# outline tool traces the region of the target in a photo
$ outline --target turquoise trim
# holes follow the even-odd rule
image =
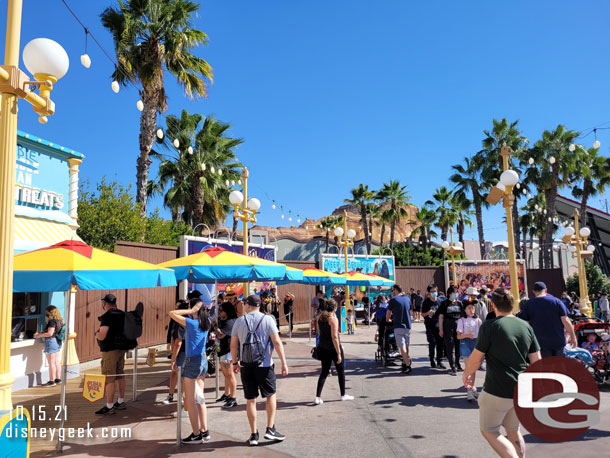
[[[286,274],[286,267],[283,265],[255,265],[222,265],[218,266],[200,265],[192,265],[188,266],[182,266],[168,267],[174,270],[178,281],[186,279],[193,283],[213,283],[216,281],[229,282],[264,281],[273,281],[283,279]]]
[[[36,148],[50,151],[54,153],[58,153],[65,156],[65,157],[82,159],[85,157],[84,154],[78,152],[70,148],[65,147],[61,145],[51,142],[31,134],[18,130],[17,133],[18,137],[18,141],[20,140],[31,145]]]

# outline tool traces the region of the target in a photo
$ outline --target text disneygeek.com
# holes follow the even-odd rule
[[[107,427],[93,429],[88,422],[86,427],[73,428],[47,427],[31,427],[29,433],[31,439],[36,438],[47,439],[52,441],[57,439],[62,442],[68,439],[101,438],[104,439],[131,438],[131,428]],[[28,438],[28,428],[22,428],[14,427],[4,429],[4,435],[8,438]]]

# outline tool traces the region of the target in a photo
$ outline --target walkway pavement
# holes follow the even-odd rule
[[[303,333],[289,341],[285,337],[290,373],[285,379],[278,375],[278,400],[277,429],[288,437],[283,443],[264,443],[257,448],[248,448],[245,444],[249,431],[242,394],[238,389],[238,407],[230,411],[220,410],[220,405],[213,402],[215,395],[213,379],[206,381],[209,424],[212,440],[202,445],[176,447],[175,405],[166,406],[159,402],[166,394],[165,385],[148,386],[136,402],[130,402],[127,409],[111,416],[101,418],[94,423],[94,435],[101,435],[103,427],[131,428],[132,439],[69,439],[62,455],[74,457],[124,457],[137,456],[166,457],[213,451],[220,456],[288,456],[309,457],[332,456],[384,457],[389,456],[412,457],[494,457],[493,453],[478,432],[478,413],[476,405],[467,402],[459,377],[429,370],[427,362],[427,349],[423,324],[415,323],[412,339],[413,373],[408,376],[400,375],[398,366],[384,368],[374,361],[374,328],[359,327],[355,335],[342,336],[347,362],[347,391],[356,397],[355,401],[341,403],[336,378],[329,377],[323,393],[324,404],[318,407],[313,404],[319,364],[310,357],[311,344]],[[526,435],[529,457],[605,456],[610,435],[610,391],[602,392],[601,423],[576,441],[559,444],[541,443],[530,435]],[[265,422],[264,406],[259,403],[259,430],[264,431]],[[184,438],[191,432],[188,418],[183,416],[182,429]],[[152,369],[158,370],[168,363],[160,357],[160,363]],[[479,372],[478,381],[482,383],[485,372]],[[96,404],[87,406],[91,410],[98,408]]]

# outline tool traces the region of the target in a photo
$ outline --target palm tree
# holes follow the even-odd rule
[[[363,229],[367,254],[370,254],[371,250],[371,242],[369,234],[367,218],[366,204],[374,197],[375,193],[369,190],[368,185],[359,184],[357,187],[351,190],[352,197],[349,199],[344,199],[344,202],[359,207],[361,218],[361,222]]]
[[[223,221],[230,210],[228,196],[231,187],[226,184],[239,180],[239,169],[243,166],[236,161],[233,149],[244,141],[224,136],[230,125],[216,120],[212,117],[206,118],[200,130],[195,133],[202,119],[202,115],[192,115],[183,110],[180,120],[173,116],[167,116],[167,131],[173,134],[171,138],[179,139],[179,146],[163,141],[159,141],[174,154],[165,155],[152,151],[151,156],[160,159],[158,180],[150,182],[148,188],[149,192],[165,193],[164,203],[172,212],[172,218],[181,218],[193,228],[202,223],[212,227]]]
[[[576,183],[572,190],[572,195],[576,198],[581,200],[580,211],[580,223],[582,227],[586,226],[586,210],[588,199],[599,194],[603,194],[610,183],[610,158],[599,155],[599,148],[592,147],[587,150],[581,145],[576,145],[576,151],[577,157],[574,180]]]
[[[579,134],[575,131],[568,130],[562,125],[558,125],[556,129],[551,131],[545,130],[540,139],[529,152],[536,166],[527,169],[526,173],[531,182],[535,182],[539,190],[544,193],[546,204],[546,210],[547,220],[544,233],[544,245],[548,247],[552,246],[554,227],[553,218],[555,212],[556,199],[559,187],[568,185],[577,166],[577,155],[569,151],[569,146]],[[544,267],[550,267],[552,262],[552,253],[545,249],[543,260]]]
[[[470,218],[472,213],[471,209],[472,201],[464,196],[454,193],[451,202],[452,207],[457,216],[457,231],[459,240],[464,247],[464,234],[466,225],[471,228],[473,224]]]
[[[186,0],[122,0],[117,7],[107,7],[101,14],[102,25],[112,33],[118,64],[112,76],[114,80],[123,85],[140,82],[141,86],[140,95],[143,105],[140,121],[140,129],[139,140],[140,152],[137,163],[137,178],[136,201],[140,206],[142,215],[146,216],[148,171],[151,163],[149,155],[154,143],[157,114],[167,111],[167,103],[164,81],[165,71],[175,76],[189,98],[206,95],[208,83],[212,81],[212,69],[205,60],[191,53],[196,46],[207,44],[207,35],[203,32],[193,28],[191,22],[200,7],[197,2]]]
[[[413,236],[419,235],[419,243],[423,249],[427,249],[431,238],[438,235],[431,229],[436,223],[436,213],[434,210],[423,207],[417,211],[415,215],[416,219],[412,221],[408,221],[410,225],[416,225],[411,234]]]
[[[368,220],[369,238],[372,245],[373,241],[374,229],[375,225],[380,226],[381,224],[382,208],[379,204],[372,202],[366,203],[366,212],[368,216]]]
[[[318,226],[319,229],[325,230],[325,253],[328,253],[329,245],[329,241],[330,231],[337,227],[337,225],[341,224],[343,220],[342,216],[331,215],[327,217],[320,220],[320,224]]]
[[[406,186],[401,186],[398,180],[390,180],[389,183],[384,183],[383,186],[378,195],[383,196],[383,198],[387,203],[387,207],[383,214],[385,214],[384,218],[390,222],[390,247],[392,250],[394,243],[394,238],[396,225],[401,219],[409,217],[408,204],[410,197]]]
[[[436,190],[433,195],[433,200],[426,201],[425,206],[433,207],[436,213],[436,226],[441,229],[441,240],[446,242],[449,228],[457,222],[458,217],[452,205],[453,194],[444,186],[442,186]]]
[[[479,241],[480,256],[483,258],[485,254],[485,241],[482,214],[482,207],[486,208],[490,205],[486,202],[486,196],[489,191],[489,185],[481,179],[481,167],[484,162],[484,156],[480,153],[471,158],[464,157],[464,165],[460,164],[451,166],[456,172],[449,178],[456,186],[453,193],[461,199],[465,199],[470,196],[474,207]]]

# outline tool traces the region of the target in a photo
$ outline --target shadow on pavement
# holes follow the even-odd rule
[[[594,440],[602,438],[610,437],[610,431],[604,431],[596,429],[588,429],[583,435],[579,437],[565,442],[582,442]],[[526,443],[531,443],[544,444],[549,443],[530,434],[526,434],[524,437]]]
[[[414,396],[406,396],[399,399],[382,400],[374,402],[373,405],[384,407],[387,405],[398,405],[408,407],[413,407],[420,406],[442,408],[469,409],[478,409],[478,403],[474,402],[468,402],[464,396],[440,396],[436,397]]]

